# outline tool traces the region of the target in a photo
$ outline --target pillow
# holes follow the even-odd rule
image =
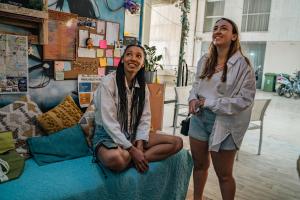
[[[80,119],[78,123],[79,123],[82,129],[85,134],[86,138],[87,141],[89,146],[92,147],[92,140],[94,135],[95,117],[95,107],[93,103],[86,109],[86,111],[83,115],[81,119]]]
[[[77,124],[70,128],[64,129],[56,133],[46,136],[36,137],[27,139],[27,142],[29,146],[31,154],[38,165],[44,165],[65,160],[81,157],[85,156],[90,155],[90,152],[83,133],[79,125]]]
[[[30,100],[29,96],[24,96],[23,98],[12,103],[0,109],[0,132],[11,131],[13,132],[13,138],[15,143],[16,151],[26,158],[30,157],[26,141],[27,138],[35,136],[40,136],[41,132],[37,125],[36,121],[36,117],[42,113],[36,103]]]
[[[0,135],[0,154],[2,154],[10,150],[15,149],[15,147],[13,139],[12,132],[10,131],[6,131],[8,132],[2,132]]]
[[[72,126],[78,123],[78,122],[82,115],[81,111],[75,103],[71,96],[67,96],[64,100],[64,101],[54,108],[47,112],[37,117],[37,120],[39,124],[47,134],[49,134]]]

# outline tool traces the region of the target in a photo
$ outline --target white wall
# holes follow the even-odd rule
[[[270,72],[279,73],[286,73],[291,75],[295,72],[300,70],[300,42],[268,42],[266,48],[265,60],[264,65],[264,73]]]

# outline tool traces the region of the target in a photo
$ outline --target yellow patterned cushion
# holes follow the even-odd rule
[[[81,111],[75,103],[71,96],[67,96],[64,100],[64,101],[54,108],[43,114],[37,117],[37,121],[47,134],[53,133],[72,126],[76,124],[78,122],[82,115]]]

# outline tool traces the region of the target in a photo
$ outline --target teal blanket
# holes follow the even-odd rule
[[[80,158],[51,164],[43,166],[39,166],[31,159],[26,161],[24,172],[20,178],[6,183],[0,184],[0,199],[3,200],[92,200],[170,200],[184,200],[186,195],[192,168],[192,160],[188,150],[182,150],[178,153],[163,161],[150,163],[150,170],[144,174],[140,174],[133,167],[121,173],[116,173],[106,170],[107,178],[104,177],[103,173],[96,163],[92,163],[92,157],[88,156]]]

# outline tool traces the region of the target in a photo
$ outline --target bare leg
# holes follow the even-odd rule
[[[194,200],[201,200],[203,199],[203,195],[204,189],[208,175],[208,170],[210,163],[210,155],[208,149],[208,142],[206,141],[202,141],[194,139],[190,137],[190,143],[193,161],[194,163],[193,175],[194,189]]]
[[[150,134],[149,137],[149,141],[146,147],[145,148],[145,156],[146,158],[149,162],[162,160],[176,153],[182,149],[183,145],[182,139],[179,137],[160,134],[154,133],[156,134]]]
[[[233,200],[235,196],[236,186],[235,181],[232,174],[233,170],[233,166],[236,152],[236,150],[221,150],[218,152],[211,152],[212,159],[214,167],[215,170],[218,177],[220,187],[223,200]]]
[[[119,172],[125,169],[129,164],[131,160],[131,158],[127,150],[121,149],[123,148],[119,147],[116,149],[108,149],[103,146],[101,146],[98,151],[97,154],[98,157],[103,165],[114,171],[118,171]]]

